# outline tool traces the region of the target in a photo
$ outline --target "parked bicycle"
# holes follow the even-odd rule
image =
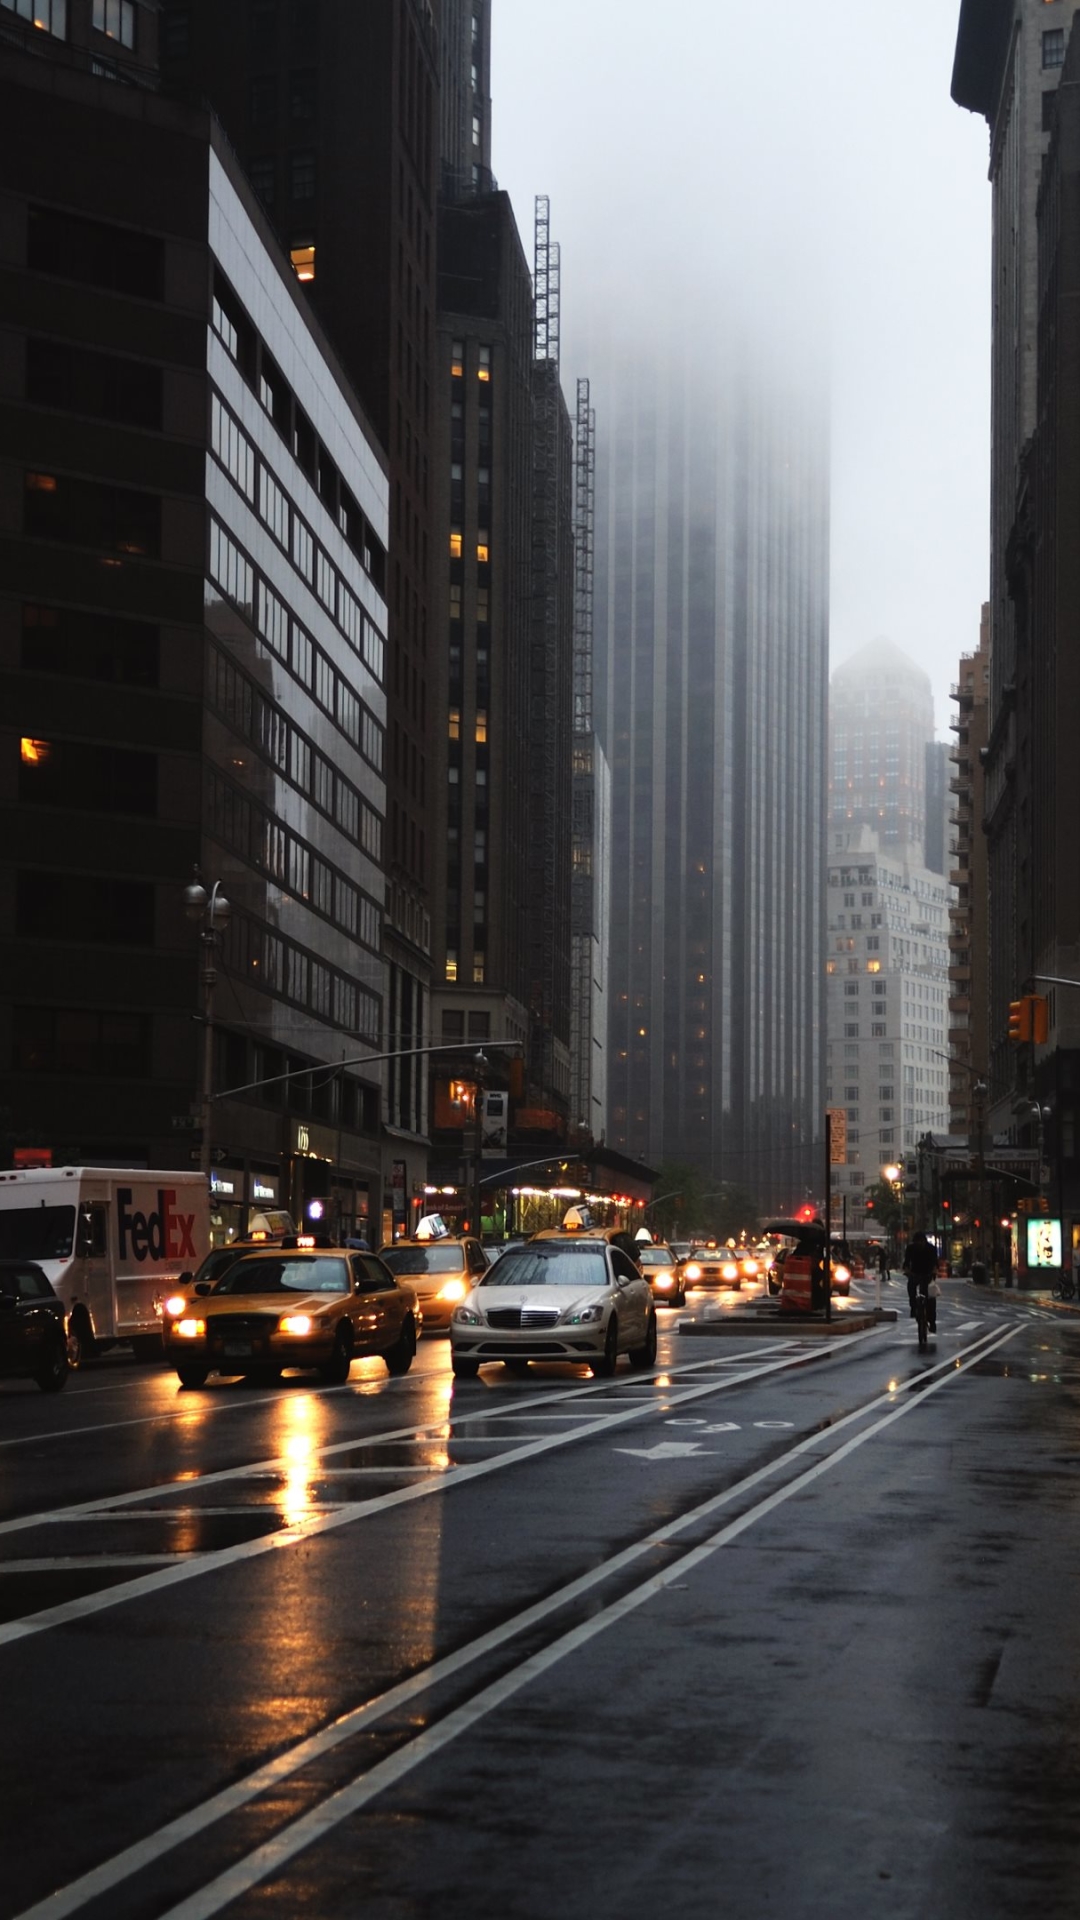
[[[1051,1286],[1051,1293],[1053,1298],[1067,1301],[1076,1298],[1077,1289],[1072,1270],[1063,1266],[1059,1271],[1056,1279]]]

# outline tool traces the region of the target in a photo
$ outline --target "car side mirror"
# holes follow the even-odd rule
[[[187,1287],[191,1286],[194,1277],[193,1272],[189,1270],[184,1270],[178,1277],[178,1286],[183,1287]]]
[[[201,1296],[205,1296],[210,1294],[212,1290],[212,1283],[205,1281],[201,1281],[195,1284],[194,1290],[197,1295]]]

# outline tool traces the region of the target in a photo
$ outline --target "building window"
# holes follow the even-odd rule
[[[256,128],[271,128],[276,124],[278,91],[276,73],[256,75],[251,79],[249,91],[249,123]]]
[[[292,154],[290,161],[290,190],[293,201],[302,201],[314,199],[316,190],[316,157],[313,150],[306,150]]]
[[[447,982],[456,983],[458,976],[458,959],[456,951],[447,950],[445,965],[445,975]]]
[[[1044,90],[1041,97],[1041,129],[1044,134],[1050,132],[1053,124],[1053,112],[1056,95],[1056,88]]]
[[[67,0],[0,0],[0,4],[7,10],[41,30],[61,39],[66,38],[67,22]],[[98,5],[95,0],[95,26]]]
[[[248,174],[252,188],[264,206],[269,209],[273,207],[275,198],[275,161],[273,155],[251,159],[248,165]]]
[[[1042,66],[1044,70],[1059,67],[1063,64],[1065,53],[1065,33],[1063,27],[1042,32]]]
[[[309,121],[315,118],[316,104],[316,72],[312,68],[292,73],[290,80],[290,116],[295,121]]]
[[[473,984],[483,985],[485,981],[485,958],[484,953],[474,953],[473,970]]]
[[[451,370],[453,377],[457,378],[463,376],[464,347],[462,341],[454,341],[452,347],[452,359]]]
[[[315,243],[293,246],[290,251],[291,263],[298,279],[303,282],[312,282],[315,278]]]

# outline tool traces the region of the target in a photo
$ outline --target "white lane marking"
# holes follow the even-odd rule
[[[0,1578],[12,1574],[83,1570],[110,1570],[114,1568],[164,1566],[176,1564],[178,1560],[191,1557],[187,1555],[165,1553],[147,1554],[97,1554],[58,1556],[48,1558],[19,1560],[0,1564]]]
[[[196,1893],[160,1915],[160,1920],[212,1920],[228,1903],[257,1886],[432,1756],[466,1733],[519,1692],[602,1633],[669,1588],[685,1584],[685,1576],[866,1444],[949,1384],[978,1360],[974,1359],[946,1371],[941,1378],[915,1396],[907,1396],[870,1427],[775,1491],[668,1567],[661,1570],[534,1655],[393,1754],[363,1772]],[[1003,1333],[997,1344],[1004,1344],[1020,1330]],[[19,1920],[34,1920],[30,1913]]]
[[[616,1447],[614,1451],[650,1460],[668,1460],[690,1456],[701,1457],[712,1451],[701,1448],[698,1442],[669,1442],[660,1442],[648,1449]]]
[[[46,1898],[15,1920],[63,1920],[81,1907],[298,1772],[355,1737],[360,1730],[396,1712],[486,1654],[496,1650],[621,1571],[778,1474],[786,1466],[881,1407],[893,1407],[898,1395],[886,1391],[873,1401],[837,1419],[829,1429],[807,1436],[779,1457],[618,1553],[517,1615],[343,1716],[216,1794]],[[966,1368],[952,1365],[944,1379],[952,1379]],[[1014,1336],[1014,1329],[1000,1338],[998,1345]]]
[[[57,1522],[82,1513],[106,1514],[149,1499],[190,1492],[193,1486],[201,1488],[264,1474],[291,1476],[295,1464],[281,1455],[200,1474],[194,1481],[185,1478],[141,1487],[122,1494],[101,1496],[63,1508],[37,1511],[0,1521],[0,1536]],[[509,1398],[503,1406],[492,1405],[448,1418],[445,1413],[424,1429],[412,1424],[368,1437],[361,1436],[320,1447],[312,1454],[315,1461],[327,1460],[340,1453],[354,1452],[374,1443],[446,1438],[448,1425],[460,1426],[531,1413],[535,1409],[548,1409],[561,1400],[569,1403],[566,1416],[572,1418],[582,1399],[611,1390],[578,1383],[563,1390],[530,1398]],[[823,1357],[819,1350],[804,1355],[789,1352],[785,1349],[764,1367],[751,1368],[740,1374],[710,1382],[718,1390],[800,1363],[800,1357],[815,1360]],[[679,1372],[696,1376],[708,1372],[716,1363],[711,1359],[681,1366]],[[580,1418],[611,1422],[611,1412],[593,1415],[587,1406]],[[688,1398],[686,1388],[664,1389],[679,1396],[678,1405]],[[656,1373],[663,1379],[671,1369],[659,1368]],[[87,1429],[101,1433],[109,1428]],[[328,1391],[346,1392],[347,1388]]]
[[[984,1324],[982,1320],[976,1320],[963,1323],[955,1327],[954,1331],[961,1334],[975,1331]]]
[[[0,1625],[0,1647],[72,1622],[234,1564],[291,1547],[327,1532],[518,1464],[526,1463],[582,1438],[577,1430],[516,1446],[494,1458],[455,1467],[391,1491],[343,1506],[331,1513],[318,1513],[259,1538],[202,1554],[197,1559],[101,1590]],[[682,1394],[684,1402],[714,1395],[797,1364],[799,1357],[789,1357],[740,1376],[713,1379]],[[622,1425],[651,1416],[654,1408],[638,1404],[629,1406],[620,1417]],[[201,1485],[220,1477],[240,1478],[235,1472],[228,1476],[207,1476]],[[354,1451],[360,1443],[355,1440],[339,1445]],[[98,1509],[108,1519],[117,1507]],[[49,1524],[58,1524],[64,1515],[48,1516]],[[190,1494],[191,1482],[183,1489]],[[145,1501],[144,1489],[138,1497]]]

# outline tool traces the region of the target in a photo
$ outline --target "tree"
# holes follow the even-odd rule
[[[865,1200],[867,1212],[867,1228],[880,1234],[882,1238],[892,1236],[895,1240],[902,1226],[903,1218],[902,1204],[893,1185],[883,1177],[865,1189]]]
[[[696,1220],[703,1208],[702,1196],[706,1185],[699,1170],[688,1164],[664,1161],[658,1170],[656,1184],[656,1197],[645,1210],[645,1223],[655,1239],[667,1241],[686,1237],[688,1233],[696,1230]]]

